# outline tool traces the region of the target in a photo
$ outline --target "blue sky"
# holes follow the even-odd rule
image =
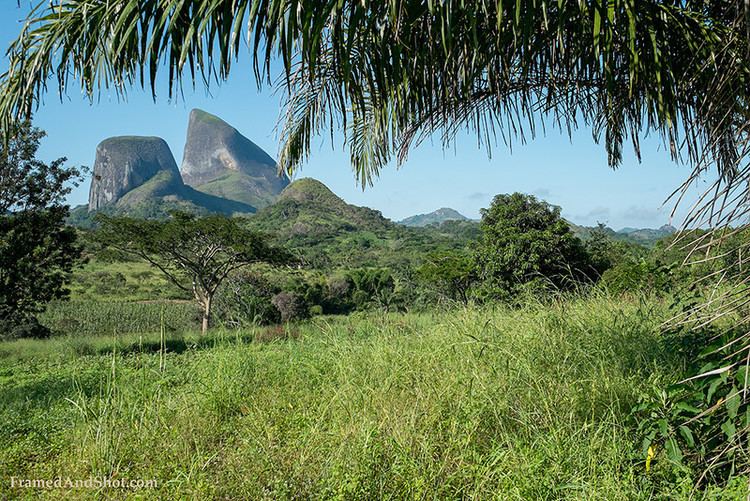
[[[361,190],[350,168],[347,153],[340,143],[332,145],[327,137],[321,139],[297,177],[313,177],[322,181],[347,202],[374,208],[394,220],[444,207],[451,207],[472,218],[479,218],[479,208],[487,207],[495,194],[518,191],[533,194],[562,208],[564,217],[578,224],[592,225],[600,221],[618,229],[625,226],[656,227],[668,222],[672,204],[662,205],[665,199],[689,175],[689,168],[671,162],[669,155],[656,139],[648,138],[642,142],[643,161],[639,164],[628,148],[623,166],[614,171],[608,168],[604,146],[595,144],[588,129],[576,131],[572,139],[554,132],[509,150],[501,143],[495,146],[491,158],[477,146],[476,138],[468,133],[461,136],[450,150],[444,151],[440,143],[425,143],[412,152],[407,162],[399,169],[389,166],[371,188]],[[39,155],[46,161],[65,155],[71,164],[89,166],[93,164],[96,145],[105,138],[118,135],[151,135],[163,137],[170,146],[179,166],[181,162],[189,111],[196,107],[220,116],[274,157],[278,148],[275,127],[279,112],[279,99],[270,88],[259,93],[248,63],[237,66],[230,80],[208,92],[201,86],[194,91],[186,88],[181,99],[169,101],[164,94],[153,101],[149,92],[132,88],[125,103],[104,91],[96,103],[91,104],[81,97],[74,86],[62,100],[54,93],[48,94],[35,116],[35,124],[48,132]],[[26,8],[18,9],[15,1],[4,0],[0,9],[0,45],[4,48],[17,36]],[[71,194],[69,201],[74,205],[85,203],[89,194],[87,182]],[[0,72],[8,68],[4,55],[0,61]],[[672,223],[679,225],[682,210]]]

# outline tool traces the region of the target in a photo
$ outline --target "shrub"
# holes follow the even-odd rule
[[[625,262],[618,264],[604,272],[601,279],[601,284],[611,292],[616,294],[639,291],[644,292],[667,291],[674,285],[674,265],[665,265],[641,259],[634,262]]]
[[[5,340],[23,338],[45,338],[50,336],[51,332],[47,327],[39,323],[36,317],[31,315],[25,316],[4,316],[0,315],[0,340]]]
[[[272,298],[279,291],[263,274],[251,271],[242,271],[226,279],[216,295],[214,306],[216,317],[219,322],[230,327],[239,327],[249,325],[264,325],[278,322],[280,318],[279,312],[272,302]]]
[[[280,313],[280,318],[282,322],[288,322],[294,320],[305,318],[307,315],[307,311],[305,307],[303,298],[296,293],[283,291],[273,296],[271,301],[272,303]]]

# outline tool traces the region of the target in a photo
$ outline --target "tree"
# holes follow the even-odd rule
[[[612,229],[607,228],[603,223],[598,223],[597,227],[592,230],[584,243],[584,247],[589,259],[589,268],[591,272],[592,278],[601,278],[606,271],[616,266],[623,264],[631,264],[639,262],[647,256],[647,249],[638,244],[614,239],[615,233]]]
[[[15,128],[12,138],[5,147],[0,146],[0,337],[45,336],[49,331],[38,323],[36,315],[44,310],[49,300],[66,298],[69,292],[65,287],[73,268],[81,256],[82,248],[77,242],[75,230],[65,225],[68,209],[63,200],[79,177],[78,169],[65,167],[65,157],[47,164],[35,158],[44,133],[27,122]]]
[[[165,221],[139,220],[127,217],[97,216],[101,226],[95,237],[99,243],[123,252],[142,258],[158,269],[181,290],[191,293],[200,307],[202,314],[202,334],[206,333],[210,324],[213,299],[220,285],[231,272],[254,263],[279,264],[288,261],[288,254],[282,249],[269,246],[265,236],[244,229],[236,220],[218,215],[199,218],[183,213],[174,213],[170,219]]]
[[[560,208],[538,200],[534,196],[515,193],[511,195],[496,195],[489,209],[482,209],[481,236],[475,255],[481,278],[490,295],[501,298],[510,298],[517,292],[519,286],[537,279],[544,279],[557,288],[568,288],[574,279],[581,278],[588,264],[582,242],[572,232],[569,225],[560,215]]]
[[[458,301],[468,305],[469,297],[469,291],[477,280],[478,276],[474,261],[471,256],[462,252],[452,251],[437,251],[431,253],[425,258],[425,262],[417,269],[417,275],[425,282],[437,290],[441,294],[453,301]]]

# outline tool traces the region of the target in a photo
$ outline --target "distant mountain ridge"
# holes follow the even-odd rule
[[[278,175],[275,161],[259,147],[221,119],[204,111],[195,109],[191,112],[182,171],[178,168],[170,148],[161,137],[122,136],[105,139],[97,147],[87,210],[74,208],[73,221],[92,219],[85,213],[101,211],[128,214],[142,217],[161,217],[176,209],[197,213],[249,214],[272,203],[289,182],[285,175]]]
[[[303,178],[293,182],[283,190],[276,202],[260,210],[246,221],[247,227],[274,235],[280,244],[292,246],[299,252],[303,261],[321,268],[392,267],[400,267],[408,263],[415,266],[425,253],[437,249],[461,249],[474,238],[475,223],[471,228],[464,228],[461,221],[449,221],[439,227],[431,226],[422,228],[402,226],[384,217],[380,211],[347,203],[319,181],[311,178]]]
[[[444,207],[429,213],[415,215],[394,223],[375,210],[348,204],[319,181],[307,177],[291,183],[285,175],[278,176],[275,161],[259,147],[221,119],[202,110],[194,109],[191,113],[182,168],[178,169],[170,148],[164,140],[158,137],[122,136],[105,139],[97,147],[88,206],[79,206],[71,211],[70,224],[90,227],[95,211],[146,218],[163,218],[176,209],[197,214],[222,213],[227,215],[255,213],[259,207],[263,209],[254,219],[262,229],[290,238],[301,239],[340,235],[348,232],[367,231],[379,234],[406,227],[416,228],[441,227],[450,233],[472,234],[478,232],[479,222],[469,219],[454,209]],[[605,226],[604,231],[612,238],[649,246],[677,231],[673,226],[665,225],[656,229],[627,227],[617,231]],[[574,233],[586,241],[596,228],[580,226],[569,222]]]
[[[398,222],[400,225],[415,227],[422,227],[434,224],[440,224],[446,221],[466,221],[470,219],[464,216],[454,209],[443,207],[432,212],[424,214],[420,214],[408,217]]]
[[[606,225],[603,229],[608,236],[614,239],[632,242],[649,247],[654,245],[657,241],[676,233],[677,229],[670,225],[664,225],[656,229],[646,228],[638,228],[626,227],[616,231]],[[598,228],[594,227],[589,227],[577,225],[569,221],[572,230],[577,236],[583,240],[590,238],[592,232]]]

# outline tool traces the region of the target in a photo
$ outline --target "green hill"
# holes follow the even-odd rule
[[[299,249],[304,260],[320,268],[334,268],[358,266],[389,266],[397,268],[419,262],[426,252],[438,249],[460,248],[466,245],[474,235],[472,229],[447,227],[421,228],[411,228],[396,224],[384,217],[379,211],[346,203],[322,183],[313,179],[307,178],[295,181],[284,189],[275,203],[261,210],[254,216],[248,219],[248,224],[255,229],[276,235],[280,243]]]
[[[347,232],[360,231],[373,231],[380,234],[394,228],[394,224],[382,216],[380,212],[369,208],[350,205],[336,195],[322,183],[309,177],[295,181],[282,191],[275,203],[261,210],[254,219],[260,228],[276,233],[282,238],[313,239],[337,236]]]

